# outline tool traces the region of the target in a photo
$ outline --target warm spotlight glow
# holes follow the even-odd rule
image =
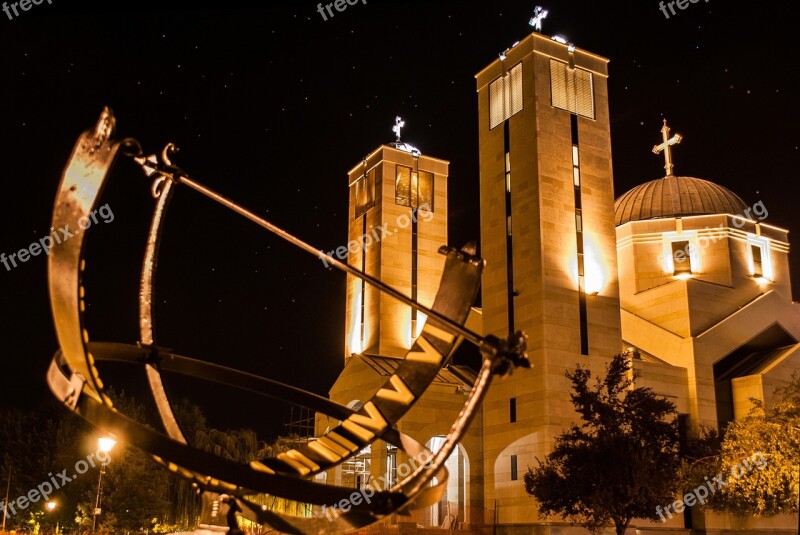
[[[592,240],[587,237],[584,241],[584,258],[585,290],[587,294],[598,294],[604,287],[606,280],[605,266],[601,263],[596,244]]]
[[[57,504],[55,501],[50,501],[46,502],[46,507],[48,511],[52,511],[56,508]]]
[[[116,441],[110,438],[106,437],[101,437],[103,438],[98,439],[98,445],[100,450],[107,453],[111,451],[111,449],[116,445]]]
[[[604,288],[608,280],[608,276],[606,268],[602,261],[599,252],[599,248],[591,236],[584,234],[584,290],[586,294],[593,295],[599,294]],[[578,272],[577,257],[572,257],[569,262],[568,267],[568,271],[575,284],[579,289],[580,283]]]
[[[415,339],[419,337],[423,329],[427,319],[427,315],[421,312],[417,312],[416,328],[416,332],[413,336]]]
[[[363,299],[360,281],[356,280],[357,284],[354,294],[354,300],[353,305],[351,308],[351,318],[350,333],[348,339],[350,354],[360,354],[364,351],[361,335],[361,324],[360,324],[362,300]]]
[[[411,310],[409,306],[404,313],[402,318],[398,323],[400,339],[402,342],[402,347],[405,349],[410,349],[415,338],[414,335],[414,326],[411,317]]]
[[[770,280],[764,277],[758,277],[755,279],[758,284],[763,286],[770,283]]]
[[[675,278],[681,280],[686,280],[692,278],[693,274],[691,273],[682,273],[675,275]]]

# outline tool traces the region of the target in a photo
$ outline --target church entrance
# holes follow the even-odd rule
[[[449,473],[446,491],[438,503],[428,508],[422,522],[428,527],[440,527],[446,529],[454,529],[467,520],[468,487],[469,477],[468,473],[469,465],[467,454],[463,447],[459,444],[457,448],[448,458],[446,462],[446,467]],[[445,441],[445,436],[437,436],[430,439],[426,445],[434,454],[440,450]]]

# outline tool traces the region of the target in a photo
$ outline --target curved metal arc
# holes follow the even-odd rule
[[[382,390],[387,391],[396,388],[393,379],[404,386],[410,383],[414,392],[409,394],[413,402],[423,393],[443,364],[453,345],[453,337],[443,342],[441,331],[433,326],[438,324],[445,328],[454,327],[457,334],[464,335],[481,344],[478,336],[463,328],[463,323],[476,296],[483,262],[471,255],[475,251],[459,252],[443,249],[449,256],[454,254],[459,258],[457,263],[474,268],[473,280],[465,276],[466,284],[449,288],[453,295],[466,294],[464,302],[450,303],[441,297],[445,283],[441,283],[436,302],[432,308],[423,307],[403,294],[372,277],[334,259],[331,263],[344,270],[364,279],[390,294],[423,310],[428,316],[427,335],[420,338],[432,337],[433,346],[429,358],[439,350],[444,354],[436,355],[435,364],[422,371],[426,366],[405,361],[398,373],[391,377]],[[172,180],[185,184],[306,251],[316,255],[318,251],[306,243],[257,215],[189,178],[185,172],[175,167],[169,159],[169,152],[174,146],[170,143],[162,153],[162,164],[153,156],[135,158],[149,176],[170,176]],[[395,423],[405,412],[406,408],[402,406],[381,407],[381,401],[374,397],[368,402],[375,412],[359,415],[362,420],[348,419],[334,430],[335,436],[345,436],[345,443],[357,445],[355,451],[351,450],[350,455],[381,437],[381,432]],[[312,476],[343,462],[347,457],[330,451],[301,447],[302,451],[292,450],[277,459],[264,460],[270,469],[291,475]],[[365,418],[385,421],[371,430],[363,427]],[[445,266],[450,266],[457,276],[461,274],[448,261]],[[443,303],[448,315],[439,310]],[[455,322],[453,315],[460,316]],[[448,278],[443,274],[442,281]]]
[[[109,140],[114,132],[115,120],[110,110],[105,107],[94,130],[85,131],[79,138],[70,156],[62,176],[54,204],[52,226],[56,233],[51,240],[52,247],[48,256],[48,282],[51,306],[57,337],[69,366],[86,384],[86,393],[107,404],[112,403],[103,393],[103,384],[95,367],[93,357],[86,347],[89,339],[82,313],[85,308],[85,291],[82,284],[82,275],[84,266],[83,255],[85,244],[85,228],[79,223],[84,219],[88,222],[105,184],[105,180],[120,147],[120,143]]]
[[[216,364],[179,355],[164,350],[157,352],[160,363],[159,371],[173,373],[223,385],[242,390],[261,396],[284,401],[311,409],[338,419],[345,419],[355,413],[352,409],[329,399],[289,385],[263,377]],[[91,342],[89,347],[98,362],[114,362],[145,365],[150,359],[153,349],[113,342]]]
[[[436,377],[455,344],[456,336],[428,322],[424,327],[422,333],[395,370],[385,381],[381,388],[365,401],[361,410],[324,434],[323,437],[332,437],[337,444],[346,444],[350,454],[346,456],[337,451],[336,443],[327,448],[309,445],[296,448],[264,462],[269,468],[284,473],[305,476],[312,476],[338,465],[351,455],[379,439],[403,417],[424,393]],[[478,291],[483,264],[465,260],[464,255],[452,249],[447,249],[444,269],[432,308],[440,314],[447,313],[453,322],[459,324],[465,322]]]
[[[434,306],[429,310],[378,280],[334,259],[328,263],[374,285],[405,303],[427,314],[429,319],[423,333],[399,368],[360,413],[346,415],[348,424],[336,429],[341,440],[352,445],[351,455],[379,438],[397,445],[405,451],[427,451],[422,445],[395,430],[394,424],[426,390],[450,353],[457,334],[477,344],[494,358],[485,361],[481,374],[484,386],[476,385],[442,449],[431,464],[418,470],[391,491],[381,493],[381,504],[370,507],[354,507],[353,516],[343,521],[348,528],[361,527],[397,510],[429,503],[443,490],[444,476],[440,470],[452,450],[474,414],[491,376],[485,376],[483,368],[497,372],[496,362],[509,350],[493,337],[481,337],[465,328],[463,323],[477,292],[482,262],[467,251],[447,250],[446,273],[450,265],[453,275],[443,278]],[[60,295],[53,296],[53,275],[66,264],[72,264],[65,273],[77,273],[75,291],[83,297],[80,275],[83,239],[50,268],[51,296],[60,344],[62,331],[71,330],[72,334],[65,337],[64,355],[71,377],[55,359],[47,378],[54,393],[71,408],[96,425],[114,430],[154,456],[157,461],[206,488],[240,494],[266,492],[293,500],[321,504],[332,503],[352,490],[309,482],[297,477],[316,474],[343,461],[346,456],[326,463],[309,448],[275,461],[274,470],[263,464],[258,468],[239,465],[189,447],[175,436],[165,437],[112,410],[110,400],[102,394],[102,384],[88,348],[78,300],[71,302]],[[187,184],[317,257],[320,252],[274,225],[189,179],[171,165],[166,150],[162,157],[169,167],[166,175],[154,167],[155,159],[135,158],[152,166],[143,165],[149,177],[158,171],[163,188],[150,233],[140,289],[143,342],[155,351],[152,316],[153,277],[155,272],[161,224],[174,182]],[[113,118],[108,109],[94,133],[83,134],[76,149],[89,143],[90,152],[112,147],[113,153],[99,164],[93,161],[83,162],[94,179],[89,185],[90,206],[94,205],[120,142],[112,145],[108,138],[113,130]],[[148,363],[154,395],[163,389],[159,370]],[[81,352],[74,349],[75,332],[81,333],[79,348],[85,356],[85,369],[73,366]],[[59,220],[61,201],[65,179],[54,210],[54,222]],[[82,389],[81,374],[84,370],[92,384]],[[71,159],[67,170],[81,167]],[[439,485],[427,486],[434,477],[439,478]],[[66,214],[65,220],[77,220],[76,214]],[[168,401],[164,395],[163,402],[172,417]],[[58,315],[68,309],[65,321]],[[456,297],[446,299],[441,297],[448,293]]]
[[[164,179],[160,190],[156,187],[158,183],[158,179],[154,182],[153,193],[158,199],[149,231],[141,275],[139,299],[139,323],[141,344],[149,347],[155,345],[154,301],[155,285],[155,278],[164,220],[169,204],[174,192],[175,183],[171,180]],[[162,423],[168,435],[175,440],[185,444],[186,440],[174,415],[159,371],[155,365],[148,363],[145,367],[147,380]],[[171,145],[164,148],[163,158],[168,158],[168,151]]]
[[[289,500],[320,505],[334,504],[349,499],[353,491],[343,487],[317,483],[307,479],[295,478],[273,474],[263,471],[253,471],[249,467],[179,443],[152,429],[131,419],[108,407],[91,397],[82,396],[73,410],[96,426],[110,431],[116,436],[147,451],[160,464],[205,488],[220,492],[235,493],[239,495],[266,493],[284,497]],[[54,358],[48,372],[48,384],[56,397],[62,398],[71,385],[60,364],[64,354],[59,351]],[[394,431],[385,437],[391,443],[399,447],[409,449],[413,455],[428,450],[409,436]],[[383,491],[376,494],[375,502],[382,503],[387,515],[400,507],[405,500],[402,494]],[[353,510],[360,513],[371,512],[373,508],[368,504],[353,504]],[[225,483],[226,479],[243,482],[243,486]],[[425,492],[441,492],[440,488],[429,488]],[[167,459],[183,459],[176,463]],[[379,519],[373,516],[370,523]]]

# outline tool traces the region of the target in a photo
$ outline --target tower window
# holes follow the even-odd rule
[[[774,274],[770,253],[770,244],[768,239],[760,236],[748,236],[748,241],[749,255],[748,260],[751,274],[764,282],[773,280]]]
[[[577,145],[573,145],[572,155],[573,163],[573,182],[575,187],[578,188],[581,186],[580,170],[579,149]]]
[[[753,263],[753,275],[757,277],[763,276],[762,250],[760,245],[750,244]]]
[[[516,398],[511,398],[510,401],[510,422],[513,423],[517,421],[516,402]]]
[[[434,201],[434,191],[433,186],[434,182],[433,173],[424,171],[419,171],[419,183],[418,181],[419,188],[419,206],[425,206],[429,211],[433,211]]]
[[[434,178],[433,173],[425,171],[416,172],[409,167],[398,165],[396,172],[396,205],[407,206],[414,208],[423,207],[432,212],[434,208]]]
[[[662,265],[665,274],[670,275],[688,277],[701,272],[701,249],[698,245],[697,231],[693,230],[689,231],[679,230],[672,232],[665,232],[662,236],[662,253],[658,260]]]
[[[373,169],[364,176],[360,177],[354,184],[355,190],[355,218],[359,217],[365,213],[375,205],[375,170]]]
[[[506,193],[511,193],[511,175],[510,156],[510,152],[505,152],[505,175],[506,189]]]
[[[518,480],[517,459],[517,455],[510,455],[511,480],[514,481]]]
[[[522,86],[522,63],[519,63],[506,73],[489,84],[489,92],[490,129],[494,128],[523,109]]]
[[[690,255],[689,253],[690,247],[688,239],[687,241],[672,241],[671,246],[673,265],[673,275],[692,274]]]
[[[593,87],[593,76],[591,72],[583,69],[571,67],[566,63],[552,59],[550,60],[551,102],[553,107],[560,108],[575,114],[594,119],[595,115]]]
[[[403,206],[411,206],[411,168],[398,165],[396,172],[396,204]]]

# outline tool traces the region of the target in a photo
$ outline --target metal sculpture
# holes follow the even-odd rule
[[[329,256],[197,182],[170,160],[176,147],[169,143],[159,157],[143,155],[140,144],[132,139],[114,140],[115,118],[107,107],[94,129],[80,135],[62,176],[53,211],[53,227],[74,227],[97,206],[111,168],[119,155],[129,156],[152,180],[152,193],[157,202],[147,242],[140,286],[140,342],[136,345],[90,342],[84,316],[83,253],[88,231],[54,248],[49,257],[48,276],[51,305],[60,348],[55,355],[46,376],[52,392],[65,406],[109,434],[148,453],[156,462],[194,483],[219,519],[226,515],[231,533],[239,533],[236,514],[286,533],[316,533],[345,532],[372,524],[391,514],[437,503],[444,491],[447,475],[444,463],[465,432],[495,374],[508,374],[517,366],[528,367],[525,335],[519,332],[504,339],[479,335],[463,327],[478,290],[484,261],[476,257],[474,244],[458,250],[442,246],[446,261],[439,289],[431,308],[425,307],[372,277]],[[427,324],[401,364],[380,390],[357,411],[328,399],[288,385],[229,368],[177,355],[158,346],[154,332],[153,309],[154,284],[162,226],[170,200],[181,184],[203,194],[334,267],[361,279],[427,315]],[[279,399],[337,418],[341,423],[313,441],[272,458],[245,464],[233,462],[192,447],[183,436],[164,389],[162,371],[186,375]],[[416,470],[390,490],[376,491],[369,503],[360,502],[334,518],[291,516],[254,503],[246,497],[263,493],[321,507],[346,500],[354,490],[313,481],[312,477],[340,464],[379,438],[403,450],[416,462]],[[486,356],[474,386],[440,450],[434,455],[418,442],[397,430],[396,424],[426,390],[442,367],[446,365],[461,338],[477,345]],[[162,433],[116,411],[96,366],[102,360],[144,366],[163,427]]]

